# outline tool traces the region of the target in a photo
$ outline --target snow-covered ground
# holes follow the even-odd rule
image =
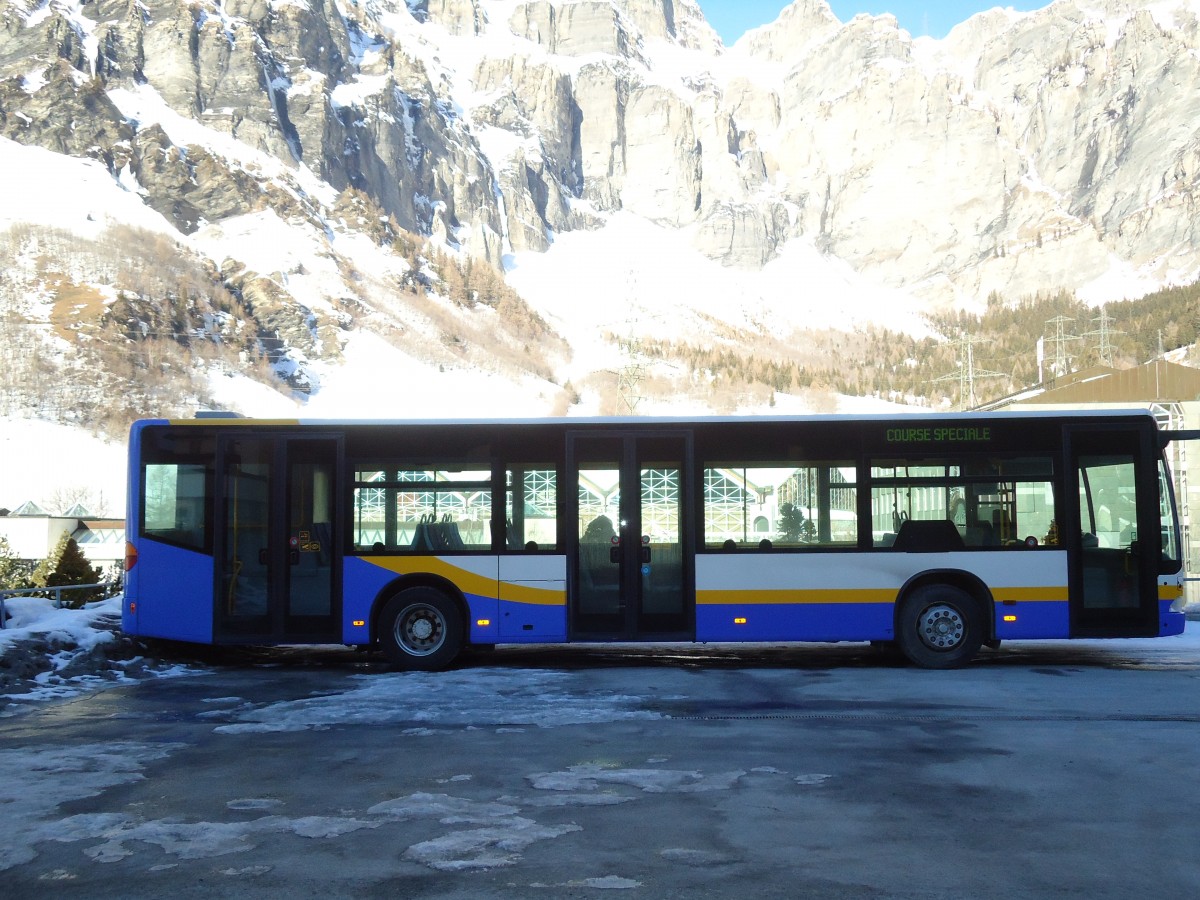
[[[559,688],[563,673],[552,670],[481,667],[443,673],[406,673],[402,678],[384,674],[360,676],[351,691],[284,702],[236,713],[237,722],[216,728],[228,733],[294,731],[344,724],[372,725],[423,720],[419,711],[424,697],[435,693],[440,699],[430,712],[439,726],[470,723],[485,709],[503,709],[508,720],[546,727],[654,716],[638,707],[637,698],[609,695],[586,697]],[[139,655],[138,645],[117,633],[122,600],[118,596],[79,609],[56,609],[50,600],[39,598],[12,598],[6,604],[11,617],[0,633],[0,690],[20,691],[0,695],[0,700],[25,702],[56,699],[142,678],[194,674],[200,670],[179,665],[150,663]],[[1035,646],[1044,651],[1097,649],[1146,665],[1200,664],[1200,621],[1189,621],[1184,635],[1169,638],[1074,641],[1006,642],[1005,647]],[[729,645],[729,649],[746,651],[746,645]]]
[[[0,633],[0,717],[10,716],[26,702],[61,699],[117,683],[127,683],[151,676],[178,675],[196,671],[176,664],[161,664],[144,658],[137,644],[117,632],[121,609],[121,597],[116,597],[89,604],[81,609],[56,608],[50,599],[16,596],[5,601],[4,605],[9,617]]]

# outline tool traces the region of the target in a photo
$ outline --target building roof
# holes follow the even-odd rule
[[[1024,405],[1127,404],[1170,403],[1200,400],[1200,369],[1161,360],[1156,360],[1137,367],[1120,370],[1102,366],[1094,366],[1041,384],[1011,396],[986,404],[984,408],[995,409],[1017,403]]]
[[[39,516],[44,517],[50,515],[31,501],[27,501],[10,512],[9,515],[15,517],[30,516],[34,517]]]

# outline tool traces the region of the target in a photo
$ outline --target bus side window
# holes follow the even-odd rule
[[[205,550],[209,541],[207,515],[212,492],[212,472],[206,465],[186,463],[149,463],[144,466],[145,493],[142,514],[143,518],[141,533],[148,537],[196,550]]]
[[[522,465],[512,464],[506,467],[504,548],[509,552],[531,552],[556,551],[558,547],[558,533],[557,472],[553,465],[531,463]]]
[[[741,462],[715,463],[703,469],[704,547],[725,552],[736,549],[764,551],[842,548],[853,548],[858,542],[856,467],[852,461],[791,461],[748,463]]]

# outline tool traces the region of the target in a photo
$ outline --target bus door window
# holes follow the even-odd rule
[[[1158,468],[1159,508],[1160,529],[1162,538],[1160,571],[1166,575],[1175,572],[1182,561],[1182,556],[1178,523],[1174,511],[1173,490],[1165,459],[1160,459]]]
[[[1138,555],[1134,550],[1137,538],[1136,460],[1131,456],[1106,455],[1102,456],[1080,456],[1078,466],[1079,508],[1083,566],[1083,608],[1088,609],[1131,608],[1140,606],[1138,590]]]
[[[622,524],[620,514],[620,465],[613,464],[580,469],[578,474],[579,580],[579,612],[584,615],[612,615],[622,608],[620,582],[619,528]]]
[[[230,440],[225,458],[225,479],[227,495],[225,556],[223,572],[225,613],[231,617],[264,616],[268,613],[269,581],[269,528],[270,496],[274,443],[266,440]]]
[[[332,511],[333,462],[309,462],[293,457],[289,459],[289,496],[288,507],[289,615],[324,616],[330,613],[332,602],[332,542],[333,538]],[[293,448],[294,455],[302,448]]]
[[[641,599],[641,614],[646,616],[679,614],[683,608],[683,539],[681,515],[680,468],[665,464],[643,463],[640,469],[641,511],[641,528],[639,558],[642,584]]]

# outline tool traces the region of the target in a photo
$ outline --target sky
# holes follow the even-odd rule
[[[875,15],[889,12],[895,15],[900,25],[914,37],[927,36],[942,38],[953,27],[976,13],[998,6],[1024,11],[1036,10],[1049,5],[1050,0],[933,0],[887,0],[883,3],[866,0],[828,0],[835,17],[845,23],[859,13],[866,12]],[[727,46],[731,45],[747,30],[773,21],[790,0],[698,0],[707,20],[718,32]]]

